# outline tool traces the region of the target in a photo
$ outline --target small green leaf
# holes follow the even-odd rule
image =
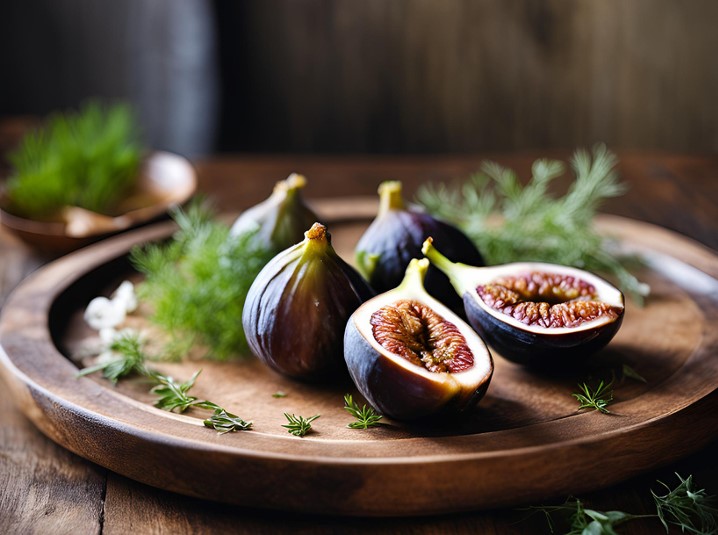
[[[282,427],[286,428],[290,434],[300,437],[305,436],[312,428],[311,423],[320,417],[320,415],[316,415],[306,418],[292,414],[284,413],[285,418],[288,420],[288,424],[283,424]]]
[[[623,377],[627,377],[640,382],[647,383],[647,380],[639,374],[630,366],[624,363],[621,371]]]
[[[382,424],[379,423],[383,416],[375,412],[373,408],[364,405],[360,408],[353,398],[351,394],[345,394],[344,399],[345,405],[343,409],[356,418],[356,422],[352,422],[346,426],[353,429],[365,429],[380,425]]]
[[[246,421],[234,414],[228,412],[222,408],[216,408],[211,417],[204,420],[204,424],[206,427],[210,427],[216,430],[221,434],[251,429],[253,424],[251,421]]]

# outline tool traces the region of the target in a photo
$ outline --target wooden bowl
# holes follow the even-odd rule
[[[57,221],[43,221],[28,219],[12,214],[0,208],[0,224],[25,242],[47,255],[56,256],[69,252],[117,233],[155,221],[166,215],[169,209],[187,202],[195,192],[197,185],[196,173],[190,162],[184,157],[166,152],[154,152],[143,161],[136,187],[119,205],[114,216],[106,215],[73,206],[69,206],[63,209],[61,216]]]

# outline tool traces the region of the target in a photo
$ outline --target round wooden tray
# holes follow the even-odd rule
[[[252,431],[220,435],[202,425],[205,410],[179,415],[153,408],[147,385],[137,380],[123,381],[116,387],[97,377],[77,378],[78,365],[71,357],[73,344],[91,334],[80,317],[89,299],[107,293],[132,272],[126,258],[131,246],[168,237],[175,228],[167,222],[128,233],[70,254],[33,274],[9,297],[0,320],[0,372],[19,408],[51,439],[79,455],[137,481],[184,494],[246,506],[341,515],[411,515],[441,513],[530,503],[602,488],[695,451],[718,434],[718,257],[706,248],[665,229],[622,218],[603,216],[598,223],[606,232],[620,237],[625,249],[645,255],[649,266],[640,277],[652,285],[652,295],[643,308],[629,302],[623,327],[609,347],[598,356],[592,369],[558,378],[533,374],[495,355],[496,371],[487,395],[475,411],[455,420],[439,419],[420,426],[392,422],[364,431],[345,427],[352,419],[343,409],[343,393],[355,391],[350,383],[318,387],[294,382],[269,371],[253,359],[229,363],[202,361],[157,364],[161,370],[185,381],[197,368],[203,370],[192,393],[200,398],[209,399],[255,423]],[[336,249],[348,259],[356,240],[376,211],[375,199],[339,199],[317,203],[317,208],[329,223]],[[646,384],[628,379],[616,384],[610,415],[577,411],[577,383],[602,374],[624,362],[648,380]],[[321,413],[312,433],[303,438],[291,437],[282,426],[284,411],[309,416]],[[283,399],[271,396],[278,389],[288,394]]]

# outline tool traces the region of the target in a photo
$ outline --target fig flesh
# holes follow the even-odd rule
[[[359,305],[374,294],[360,275],[337,255],[330,243],[330,236],[323,224],[315,223],[305,234],[305,239],[274,257],[261,271],[249,289],[242,315],[242,322],[249,347],[258,358],[276,371],[293,378],[312,381],[347,375],[343,357],[343,330],[349,317]]]
[[[439,412],[460,412],[473,407],[485,394],[493,373],[493,361],[488,348],[470,326],[443,304],[428,294],[422,285],[429,263],[426,259],[413,259],[407,268],[405,278],[398,287],[369,300],[357,309],[348,321],[344,337],[344,356],[352,379],[360,392],[374,408],[389,417],[399,420],[411,420]]]
[[[423,252],[433,264],[447,274],[457,292],[463,299],[467,317],[470,323],[487,343],[504,357],[515,362],[539,368],[577,364],[586,357],[604,347],[619,330],[624,314],[624,298],[620,290],[594,274],[572,267],[536,262],[520,262],[488,267],[478,267],[452,262],[439,252],[428,237],[423,247]]]
[[[306,180],[304,176],[294,173],[286,179],[276,184],[270,197],[264,201],[246,210],[236,219],[231,228],[230,235],[235,236],[249,231],[256,232],[255,237],[259,242],[269,247],[271,253],[275,254],[301,241],[304,237],[304,230],[310,228],[313,223],[320,220],[304,201],[301,195],[301,190],[306,186]]]
[[[377,292],[384,292],[396,287],[402,280],[410,260],[421,255],[421,246],[427,236],[433,236],[451,260],[476,265],[483,265],[483,258],[471,240],[457,228],[428,214],[406,206],[402,196],[402,187],[399,181],[385,181],[379,187],[380,202],[377,216],[360,239],[356,247],[356,263],[359,270]],[[448,279],[437,269],[430,267],[425,280],[425,286],[428,292],[457,311],[462,311],[461,299],[457,297]]]

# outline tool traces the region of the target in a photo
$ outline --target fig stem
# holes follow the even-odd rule
[[[451,261],[437,250],[433,245],[433,237],[428,237],[424,242],[422,248],[422,253],[428,258],[430,262],[446,275],[459,295],[462,295],[468,289],[461,277],[461,272],[473,271],[477,268],[460,263],[456,263]]]
[[[417,288],[423,288],[423,284],[429,265],[429,260],[425,258],[421,259],[414,258],[410,262],[406,269],[404,277],[398,288],[412,287]]]
[[[287,194],[294,193],[298,190],[304,188],[306,184],[306,178],[302,175],[295,173],[291,173],[285,180],[277,182],[272,193],[279,194]]]
[[[402,185],[400,181],[386,181],[381,183],[378,189],[378,192],[380,196],[380,204],[378,214],[382,215],[391,210],[404,210],[404,202],[402,196]]]
[[[305,239],[312,241],[326,241],[327,236],[326,227],[322,224],[318,222],[315,222],[310,229],[305,232]]]

